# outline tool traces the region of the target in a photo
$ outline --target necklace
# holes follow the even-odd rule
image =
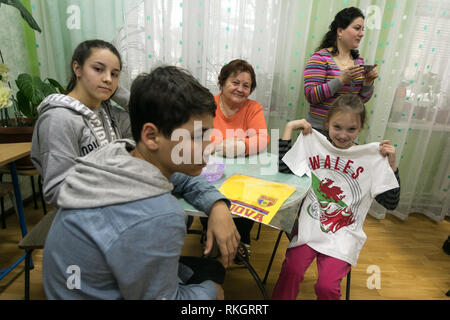
[[[335,62],[340,69],[343,70],[344,70],[353,65],[354,65],[354,60],[349,57],[346,59],[341,59],[336,56],[337,57],[334,57]]]
[[[342,56],[341,51],[344,49],[340,48],[342,50],[339,50],[340,54],[335,56],[331,55],[335,63],[339,69],[343,71],[349,67],[354,65],[354,62],[353,57],[352,57],[350,52],[346,55]],[[327,51],[331,53],[332,52],[332,48],[328,48]]]

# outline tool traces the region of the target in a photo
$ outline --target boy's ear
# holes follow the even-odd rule
[[[142,128],[141,133],[141,137],[140,141],[150,150],[152,151],[156,151],[159,147],[159,137],[160,133],[157,127],[152,123],[145,123]]]

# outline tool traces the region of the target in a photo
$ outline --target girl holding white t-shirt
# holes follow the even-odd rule
[[[387,209],[392,210],[399,204],[400,182],[395,159],[395,148],[388,140],[359,146],[354,143],[363,127],[365,119],[365,108],[360,98],[355,95],[347,94],[336,99],[323,122],[328,130],[328,139],[317,131],[304,119],[291,121],[287,124],[283,135],[279,142],[279,171],[299,175],[307,174],[311,176],[311,187],[302,205],[297,230],[293,230],[294,235],[288,247],[279,277],[272,295],[272,299],[296,299],[305,272],[314,259],[317,258],[318,278],[315,289],[318,299],[340,300],[340,283],[342,279],[356,263],[366,238],[362,228],[367,213],[374,198]],[[304,130],[291,149],[292,130]]]

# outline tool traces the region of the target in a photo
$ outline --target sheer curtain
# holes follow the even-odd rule
[[[252,64],[256,72],[257,88],[250,97],[260,102],[264,110],[269,129],[283,129],[286,122],[306,113],[307,108],[303,96],[303,70],[305,61],[314,50],[335,13],[346,6],[351,5],[351,1],[244,0],[214,0],[204,1],[190,0],[180,1],[146,0],[126,14],[124,23],[114,40],[125,60],[125,74],[122,79],[124,86],[129,86],[131,81],[138,74],[160,64],[174,64],[189,69],[198,80],[215,94],[219,92],[217,78],[221,68],[230,61],[237,58],[245,59]],[[278,134],[278,130],[271,133]],[[300,100],[300,112],[298,108]]]
[[[35,47],[37,52],[38,60],[30,62],[37,64],[43,79],[49,77],[57,80],[62,84],[67,83],[70,77],[70,61],[74,50],[80,42],[90,39],[102,39],[106,41],[112,41],[118,30],[123,24],[125,13],[138,4],[140,0],[59,0],[31,0],[32,14],[42,29],[42,33],[35,33],[36,37]]]
[[[123,79],[124,86],[128,86],[138,73],[150,71],[152,67],[162,64],[178,65],[191,71],[198,80],[215,94],[219,92],[217,80],[221,68],[230,61],[238,58],[248,60],[256,71],[257,89],[251,97],[261,103],[267,117],[270,111],[280,26],[284,20],[288,1],[272,0],[237,0],[181,1],[152,0],[143,2],[126,15],[124,25],[119,31],[114,41],[124,58],[126,75]]]
[[[396,146],[402,184],[401,204],[393,214],[405,220],[410,212],[421,212],[439,222],[449,213],[450,172],[449,163],[449,89],[450,0],[401,1],[393,0],[172,0],[31,0],[33,15],[43,29],[42,34],[36,34],[37,62],[43,77],[52,77],[65,84],[68,78],[68,64],[74,48],[81,41],[92,38],[99,38],[114,42],[123,56],[124,68],[121,78],[121,85],[128,88],[137,74],[148,71],[160,64],[174,64],[190,70],[197,79],[214,93],[218,93],[217,76],[222,66],[234,58],[247,59],[255,68],[258,85],[251,98],[259,101],[263,106],[269,129],[283,129],[287,121],[306,116],[309,106],[303,94],[303,71],[306,62],[320,42],[335,14],[345,7],[357,6],[366,14],[366,33],[359,49],[367,64],[378,63],[380,76],[376,81],[374,97],[367,103],[368,123],[358,142],[365,143],[389,138]],[[385,217],[386,211],[375,204],[370,213],[380,219]]]
[[[397,160],[399,164],[402,187],[400,207],[391,213],[404,220],[412,212],[420,212],[437,221],[441,221],[449,214],[450,192],[450,60],[450,1],[421,1],[411,7],[408,14],[398,17],[405,21],[410,20],[408,35],[404,33],[395,34],[395,37],[402,36],[408,40],[403,48],[395,48],[391,53],[384,56],[384,60],[392,59],[396,63],[381,75],[382,79],[375,90],[379,97],[383,96],[382,102],[378,101],[374,107],[375,113],[371,120],[367,140],[379,140],[381,136],[392,141],[397,148]],[[374,207],[375,215],[384,215],[386,210]]]

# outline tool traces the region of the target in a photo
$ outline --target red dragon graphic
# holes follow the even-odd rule
[[[355,218],[351,209],[338,203],[344,199],[345,197],[341,188],[337,186],[331,186],[334,182],[333,180],[326,178],[321,181],[317,191],[322,194],[327,201],[321,201],[320,204],[321,209],[320,222],[322,231],[335,233],[337,231],[341,228],[352,224],[355,222]]]
[[[330,185],[335,182],[334,181],[330,179],[326,178],[325,179],[321,181],[319,187],[319,191],[323,193],[325,197],[329,200],[334,200],[334,202],[337,202],[345,198],[345,195],[342,195],[343,191],[340,187],[336,186],[334,186],[330,187]]]
[[[351,225],[355,222],[355,218],[353,212],[347,207],[342,207],[335,203],[330,202],[325,205],[321,205],[322,213],[320,217],[320,224],[322,231],[327,232],[332,231],[330,232],[334,233],[343,227]]]

